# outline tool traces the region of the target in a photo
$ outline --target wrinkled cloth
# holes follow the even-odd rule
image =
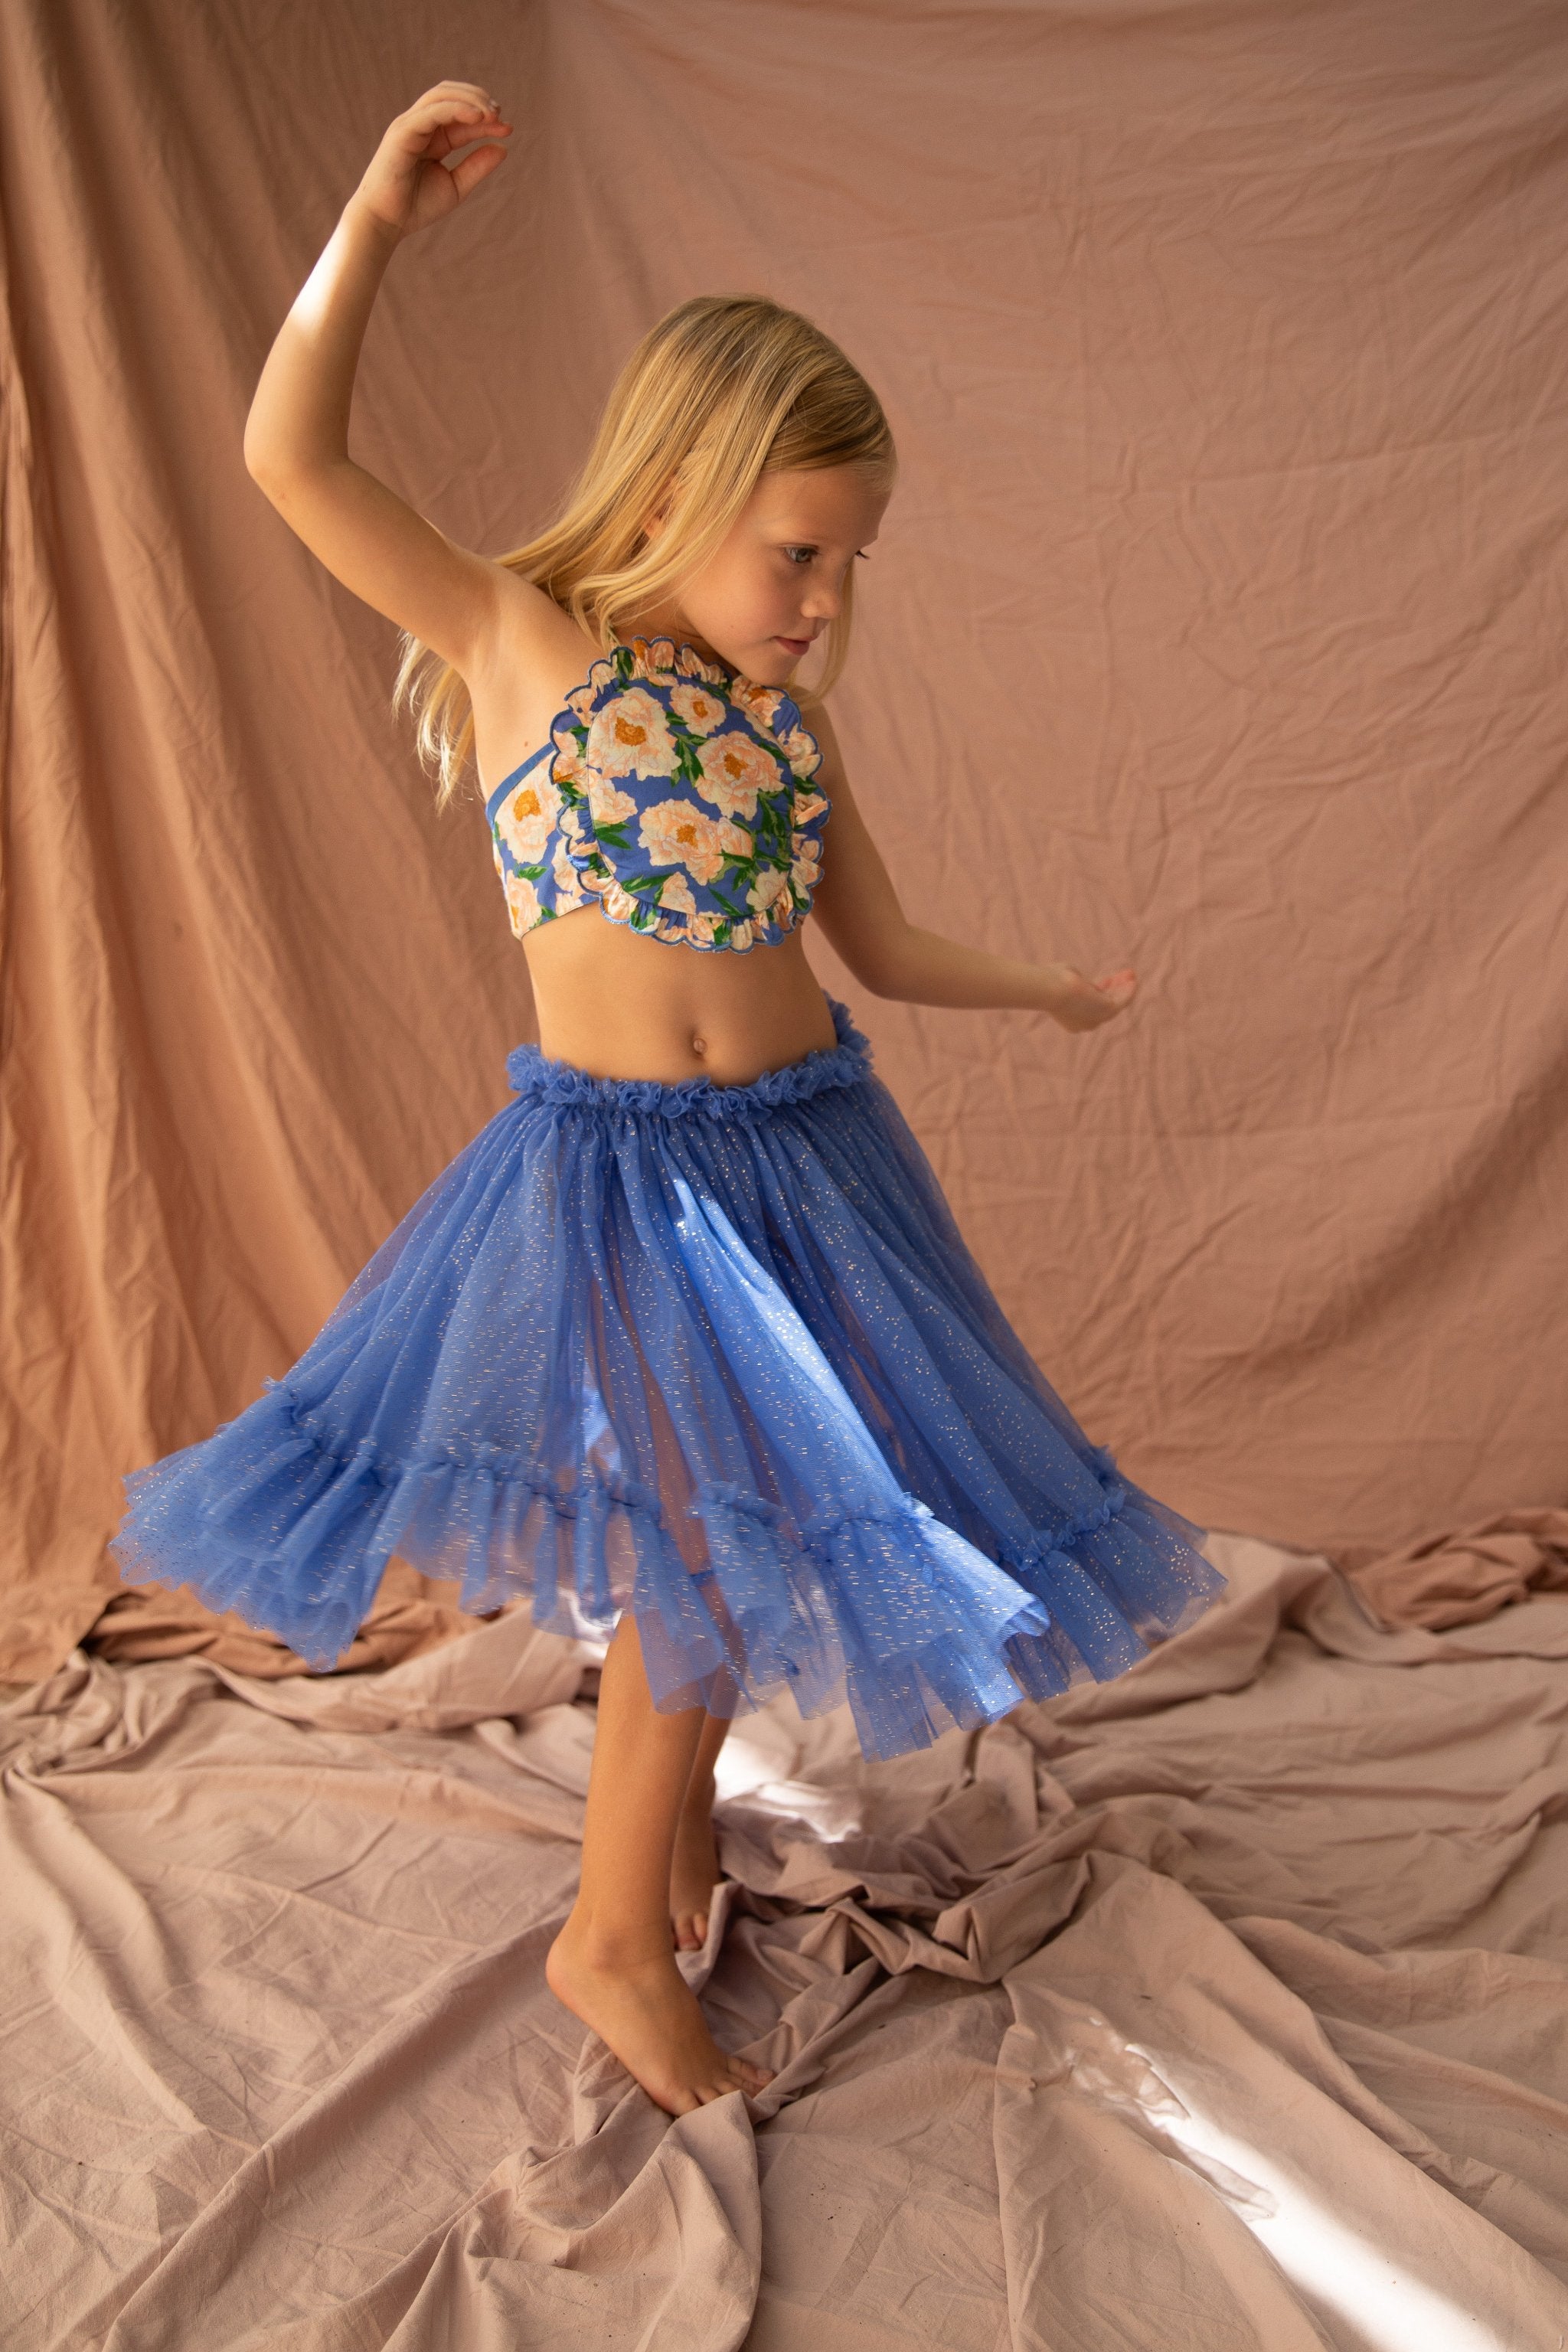
[[[171,1590],[151,1586],[122,1590],[110,1601],[81,1643],[85,1653],[121,1665],[166,1657],[199,1656],[253,1678],[298,1677],[311,1669],[273,1633],[249,1625],[235,1613],[211,1612],[188,1587]],[[395,1666],[471,1633],[481,1620],[460,1607],[455,1580],[426,1579],[395,1558],[388,1564],[371,1610],[339,1664],[340,1672],[353,1673]]]
[[[1339,1562],[1353,1578],[1359,1591],[1384,1622],[1441,1629],[1485,1621],[1500,1607],[1523,1601],[1531,1592],[1568,1590],[1568,1508],[1523,1509],[1491,1515],[1462,1529],[1442,1531],[1394,1550],[1339,1554]]]
[[[202,2351],[469,2352],[632,2343],[690,2352],[1555,2352],[1568,2322],[1568,1755],[1561,1701],[1568,1605],[1536,1596],[1453,1633],[1384,1628],[1324,1559],[1214,1534],[1227,1592],[1196,1624],[1128,1673],[886,1764],[862,1760],[847,1714],[803,1724],[784,1701],[737,1726],[721,1760],[720,1849],[728,1876],[704,1953],[681,1957],[721,2042],[780,2070],[769,2091],[670,2122],[546,1990],[542,1958],[573,1895],[594,1714],[574,1694],[586,1654],[510,1615],[389,1673],[260,1682],[188,1659],[117,1669],[82,1655],[10,1706],[1,1826],[8,2339],[29,2352],[133,2352],[200,2338]]]

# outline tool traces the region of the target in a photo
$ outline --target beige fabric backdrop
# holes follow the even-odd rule
[[[861,590],[862,639],[835,709],[862,797],[913,918],[1002,950],[1140,966],[1142,1001],[1106,1034],[1075,1040],[1033,1017],[931,1013],[872,1002],[814,944],[817,971],[861,1018],[1009,1314],[1093,1437],[1199,1522],[1354,1554],[1565,1494],[1563,1044],[1562,541],[1568,432],[1563,371],[1568,29],[1549,0],[937,5],[705,0],[12,0],[0,14],[0,195],[5,211],[5,1292],[7,1670],[52,1664],[102,1607],[121,1472],[233,1414],[300,1349],[369,1249],[505,1095],[503,1053],[531,1028],[527,986],[471,801],[443,822],[386,704],[395,637],[300,549],[244,475],[241,423],[268,343],[389,115],[444,72],[489,80],[518,121],[512,160],[453,226],[399,255],[365,353],[355,451],[455,536],[500,552],[546,519],[635,336],[693,290],[758,288],[802,307],[844,341],[885,397],[904,478]]]

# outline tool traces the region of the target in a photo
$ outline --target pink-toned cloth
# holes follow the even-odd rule
[[[1386,1622],[1441,1629],[1482,1622],[1500,1608],[1524,1600],[1531,1593],[1568,1590],[1568,1509],[1521,1509],[1493,1515],[1462,1529],[1437,1533],[1395,1551],[1340,1557],[1366,1599]]]
[[[80,1654],[11,1707],[0,1822],[7,2342],[33,2352],[198,2344],[204,2352],[474,2352],[632,2344],[716,2352],[1553,2352],[1568,2325],[1568,1758],[1562,1704],[1568,1606],[1538,1594],[1451,1632],[1384,1628],[1327,1561],[1237,1537],[1212,1538],[1230,1590],[1215,1611],[1127,1675],[894,1763],[866,1765],[843,1717],[804,1726],[777,1707],[738,1727],[724,1754],[720,1846],[728,1878],[707,1952],[685,1960],[721,2039],[780,2070],[768,2094],[670,2122],[547,1992],[542,1958],[574,1891],[593,1719],[577,1653],[510,1615],[389,1672],[255,1680],[196,1657],[117,1667]]]

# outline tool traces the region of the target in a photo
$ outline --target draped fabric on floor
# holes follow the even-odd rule
[[[9,0],[0,12],[6,1005],[0,1234],[0,1583],[8,1598],[1,1672],[47,1672],[103,1608],[121,1473],[212,1431],[286,1368],[397,1217],[504,1100],[503,1057],[531,1028],[527,984],[473,800],[439,821],[388,697],[396,633],[330,580],[245,475],[241,427],[266,349],[388,119],[441,75],[489,80],[518,125],[509,163],[447,228],[398,253],[365,348],[353,449],[458,541],[500,553],[549,519],[624,354],[665,309],[699,290],[763,289],[840,338],[885,398],[904,478],[857,584],[860,636],[833,712],[861,802],[914,919],[1001,951],[1140,970],[1142,1001],[1105,1033],[872,1002],[806,934],[821,976],[856,1012],[1007,1314],[1071,1409],[1141,1484],[1196,1521],[1324,1548],[1400,1545],[1485,1513],[1563,1500],[1568,1391],[1554,1239],[1567,1183],[1560,805],[1568,711],[1560,686],[1568,24],[1551,0],[1172,0],[1158,9],[1037,0]],[[392,1657],[441,1599],[404,1590],[361,1655]],[[212,1640],[162,1598],[135,1616],[137,1642]]]
[[[780,1707],[746,1718],[724,1758],[722,1950],[689,1961],[720,2038],[781,2070],[764,2099],[729,2098],[672,2126],[546,1991],[542,1961],[574,1887],[592,1724],[576,1652],[513,1614],[390,1673],[266,1683],[189,1658],[119,1668],[80,1654],[13,1712],[0,1823],[0,1880],[21,1952],[0,1976],[7,2119],[5,2342],[32,2352],[178,2345],[434,2352],[641,2344],[703,2352],[1554,2352],[1568,2326],[1568,1768],[1562,1699],[1568,1601],[1544,1591],[1450,1631],[1386,1630],[1321,1559],[1211,1537],[1231,1587],[1214,1611],[1130,1674],[891,1763],[863,1764],[842,1716],[805,1727]],[[1473,1543],[1431,1564],[1436,1612],[1487,1575]],[[1568,1558],[1568,1514],[1534,1534]]]

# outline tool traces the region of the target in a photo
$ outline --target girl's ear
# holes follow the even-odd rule
[[[645,538],[651,542],[658,537],[666,524],[669,506],[675,495],[676,482],[670,479],[665,485],[659,495],[657,504],[645,518],[642,528]]]

